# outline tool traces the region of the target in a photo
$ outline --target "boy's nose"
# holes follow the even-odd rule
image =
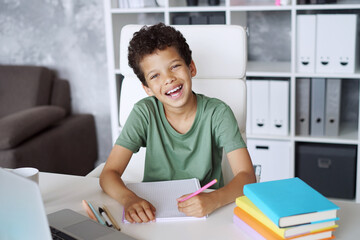
[[[171,83],[175,80],[175,76],[171,73],[169,73],[166,75],[165,82],[166,84],[170,84]]]

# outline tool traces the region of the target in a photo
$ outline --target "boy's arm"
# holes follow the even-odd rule
[[[146,222],[155,220],[155,209],[153,205],[145,200],[139,197],[134,193],[127,188],[121,178],[122,175],[131,158],[133,152],[119,145],[115,145],[112,150],[107,160],[103,170],[100,176],[100,185],[105,192],[124,206],[125,212],[125,218],[130,222]]]
[[[234,178],[225,186],[219,189],[209,193],[203,193],[191,198],[190,199],[178,204],[179,210],[190,216],[202,217],[227,204],[234,202],[235,199],[243,194],[243,186],[249,183],[254,183],[256,180],[254,171],[252,163],[248,152],[246,148],[241,148],[233,151],[227,154],[228,159],[234,175]]]

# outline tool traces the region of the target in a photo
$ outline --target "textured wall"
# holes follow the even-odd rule
[[[291,61],[291,15],[289,11],[282,11],[276,12],[270,11],[268,12],[248,12],[247,25],[249,29],[248,50],[248,59],[251,61],[262,61],[266,62],[273,61]]]
[[[110,116],[109,95],[107,77],[104,16],[103,11],[103,0],[0,0],[0,64],[21,64],[46,66],[57,71],[59,76],[70,81],[73,113],[91,113],[95,115],[97,129],[99,152],[99,162],[105,161],[112,147],[110,123]]]

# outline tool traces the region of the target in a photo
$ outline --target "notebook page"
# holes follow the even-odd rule
[[[166,181],[152,182],[130,183],[125,185],[134,192],[140,197],[145,199],[154,205],[156,209],[156,221],[160,222],[163,221],[174,221],[196,219],[204,219],[186,216],[185,214],[178,211],[177,207],[177,203],[176,199],[186,194],[192,193],[198,190],[200,186],[198,179],[194,178],[192,179],[178,180]],[[124,222],[128,222],[124,218],[124,213],[123,218]]]

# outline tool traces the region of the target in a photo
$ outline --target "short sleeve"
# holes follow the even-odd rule
[[[117,140],[115,144],[122,146],[130,150],[134,153],[138,152],[140,148],[146,146],[147,133],[148,119],[149,114],[147,109],[138,104],[135,104]]]
[[[234,150],[241,148],[245,148],[246,145],[241,135],[238,125],[237,121],[230,107],[226,104],[222,104],[216,112],[213,119],[213,123],[215,127],[214,129],[215,133],[215,138],[219,146],[224,148],[225,152],[228,153]]]

